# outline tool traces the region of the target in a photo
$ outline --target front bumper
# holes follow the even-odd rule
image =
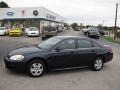
[[[29,33],[28,36],[39,36],[39,33]]]
[[[5,35],[5,32],[0,32],[0,35]]]
[[[14,69],[18,69],[25,70],[25,67],[26,65],[24,61],[13,61],[6,57],[4,58],[5,64],[5,65],[7,68]]]
[[[23,33],[15,32],[11,32],[10,31],[9,36],[21,36],[22,34]]]
[[[101,36],[98,34],[93,34],[91,33],[88,35],[93,36]]]

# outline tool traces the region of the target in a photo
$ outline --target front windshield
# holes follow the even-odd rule
[[[62,40],[61,38],[57,38],[53,37],[55,38],[51,38],[39,44],[38,45],[37,47],[45,49],[49,49],[53,47],[55,45]]]
[[[33,27],[28,30],[30,31],[38,31],[38,29]]]

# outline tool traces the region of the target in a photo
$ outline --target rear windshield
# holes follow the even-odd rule
[[[5,30],[5,28],[0,28],[0,30]]]

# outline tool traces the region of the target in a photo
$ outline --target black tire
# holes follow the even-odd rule
[[[42,76],[46,72],[46,66],[45,63],[42,60],[33,60],[33,61],[31,61],[30,63],[28,63],[28,65],[27,65],[27,72],[31,77],[39,77]],[[41,65],[40,68],[38,66],[36,68],[32,66],[36,64],[37,65],[37,64],[40,64]],[[32,69],[35,68],[33,72]],[[41,69],[41,71],[38,71],[38,70]],[[38,67],[39,69],[37,69]],[[37,73],[36,72],[37,72]],[[36,73],[36,74],[35,73]]]
[[[92,65],[93,70],[96,71],[100,71],[103,67],[104,63],[103,58],[99,57],[97,57],[94,61]],[[99,64],[96,63],[99,61]],[[98,65],[98,66],[97,67],[97,65]]]
[[[42,40],[45,40],[45,37],[42,37]]]
[[[87,32],[84,32],[84,35],[87,35]]]
[[[89,36],[89,33],[87,31],[86,36]]]
[[[99,39],[99,36],[96,36],[97,39]]]
[[[91,36],[88,32],[87,36],[90,38],[91,38]]]

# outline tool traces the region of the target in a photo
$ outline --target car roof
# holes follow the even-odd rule
[[[82,38],[85,39],[90,39],[86,37],[76,36],[54,36],[57,38],[67,39],[71,38],[78,39]]]
[[[86,37],[78,36],[55,36],[52,38],[56,37],[54,38],[66,39],[85,39],[98,43],[100,45],[102,45],[102,43],[94,39]]]

